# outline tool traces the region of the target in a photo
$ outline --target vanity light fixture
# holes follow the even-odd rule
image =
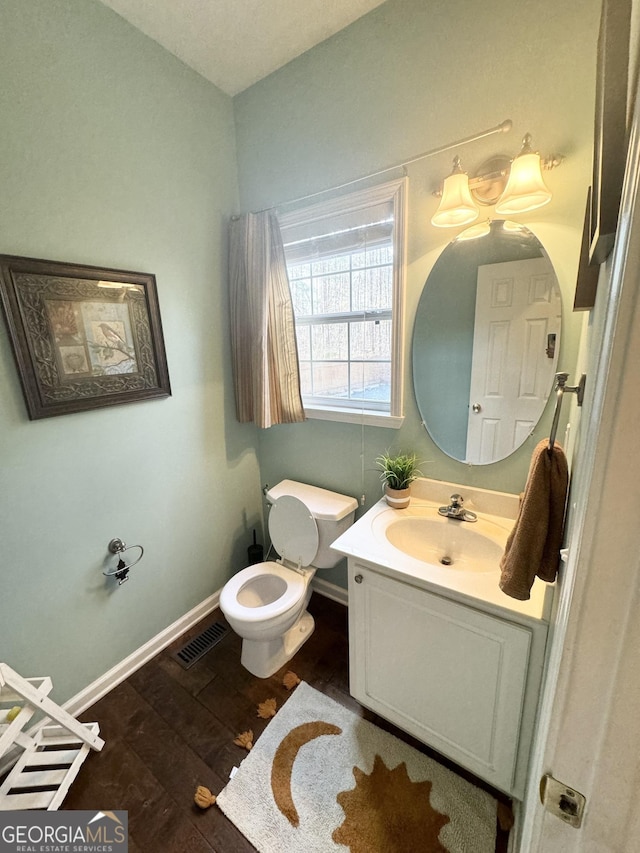
[[[472,198],[469,186],[469,181],[467,173],[463,171],[460,158],[456,156],[453,162],[453,169],[451,173],[444,181],[442,196],[439,207],[431,220],[433,225],[439,227],[448,227],[466,225],[478,219],[479,211]]]
[[[527,133],[524,138],[522,148],[518,155],[511,161],[506,157],[496,156],[487,161],[480,167],[479,174],[470,179],[462,170],[459,158],[455,157],[453,173],[445,179],[439,206],[431,221],[433,225],[440,227],[454,227],[468,224],[476,219],[479,213],[476,203],[482,205],[495,205],[495,213],[501,215],[516,215],[534,210],[548,203],[553,195],[546,186],[542,176],[542,168],[550,169],[560,164],[564,158],[559,155],[552,155],[542,161],[539,152],[534,152],[531,146],[531,135]]]
[[[512,162],[506,187],[495,208],[496,213],[503,215],[512,215],[527,212],[546,205],[552,199],[552,194],[545,185],[542,175],[540,153],[532,151],[531,142],[531,135],[527,133],[524,138],[522,148],[518,155]]]

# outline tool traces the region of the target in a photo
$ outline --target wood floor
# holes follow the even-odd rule
[[[215,806],[202,812],[193,803],[194,790],[201,784],[216,793],[226,785],[230,771],[247,753],[232,743],[237,734],[251,727],[256,740],[267,724],[256,715],[257,703],[274,696],[280,705],[290,693],[282,686],[282,675],[289,668],[307,683],[435,758],[439,756],[357,704],[348,693],[347,608],[314,592],[309,609],[316,621],[315,632],[284,670],[265,681],[254,677],[240,665],[241,641],[231,630],[216,646],[188,670],[182,669],[170,653],[213,622],[226,622],[218,610],[126,680],[80,716],[83,721],[98,721],[106,744],[101,753],[90,753],[64,802],[63,809],[128,810],[130,853],[252,853],[254,848]],[[498,830],[497,853],[507,851],[507,834]]]

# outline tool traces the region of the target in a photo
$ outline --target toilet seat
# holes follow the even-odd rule
[[[319,541],[318,527],[315,519],[305,504],[296,497],[289,495],[283,495],[272,504],[269,514],[268,523],[269,534],[273,545],[282,559],[290,562],[297,566],[305,567],[311,565],[318,551]]]
[[[220,604],[222,611],[246,622],[254,623],[279,616],[296,606],[304,595],[307,584],[306,578],[301,574],[274,561],[266,561],[245,568],[232,577],[223,588],[220,598]],[[285,585],[284,593],[270,603],[260,606],[246,606],[240,602],[239,596],[244,588],[256,579],[269,576],[282,579]]]

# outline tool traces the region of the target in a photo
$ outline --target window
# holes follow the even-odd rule
[[[404,213],[406,178],[280,216],[280,221],[295,316],[303,402],[308,417],[370,423],[399,427],[402,421],[402,321],[404,260]]]

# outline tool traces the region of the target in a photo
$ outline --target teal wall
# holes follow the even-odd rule
[[[412,393],[409,346],[406,351],[405,424],[400,431],[316,421],[261,430],[236,423],[231,379],[226,290],[226,219],[231,212],[260,208],[345,181],[511,118],[515,128],[509,136],[481,141],[460,151],[471,172],[490,154],[517,152],[521,135],[530,130],[541,150],[566,153],[566,163],[547,177],[555,200],[538,215],[522,219],[546,246],[558,274],[567,310],[560,364],[571,372],[581,323],[570,313],[584,204],[590,169],[598,0],[469,3],[464,0],[392,0],[240,95],[230,99],[95,0],[2,0],[0,7],[0,252],[155,273],[173,393],[171,398],[29,422],[5,327],[0,322],[0,658],[27,675],[52,675],[58,700],[69,698],[221,586],[246,560],[246,548],[263,515],[259,485],[289,476],[365,498],[369,507],[381,492],[373,460],[385,448],[415,448],[429,476],[518,492],[523,484],[532,443],[503,463],[475,468],[451,461],[434,446],[421,426]],[[432,193],[451,166],[452,152],[410,166],[406,343],[424,282],[451,235],[428,225],[436,203]],[[115,536],[145,546],[145,557],[123,588],[114,588],[101,576],[108,542]],[[344,584],[344,566],[322,575]]]
[[[423,473],[438,479],[514,492],[523,489],[533,446],[548,432],[552,413],[549,406],[537,432],[510,459],[488,466],[472,466],[451,460],[437,448],[423,429],[413,396],[410,345],[413,321],[422,288],[439,254],[453,236],[451,230],[433,228],[429,222],[438,202],[431,194],[450,171],[453,155],[459,153],[467,170],[473,173],[484,160],[497,154],[516,155],[525,132],[533,133],[535,146],[544,153],[559,152],[568,156],[561,168],[546,174],[554,199],[546,208],[518,218],[540,238],[555,266],[563,296],[565,315],[559,367],[573,373],[582,319],[571,312],[587,186],[590,181],[599,0],[571,0],[560,5],[553,0],[514,4],[511,0],[489,0],[481,4],[458,0],[389,0],[368,15],[235,98],[241,209],[255,209],[280,204],[308,193],[334,186],[511,119],[513,130],[409,166],[408,257],[406,292],[405,421],[400,431],[310,420],[303,424],[278,426],[259,433],[259,452],[263,482],[276,482],[285,475],[357,496],[365,493],[368,507],[381,495],[374,458],[387,448],[415,450],[424,461]],[[344,564],[322,576],[344,586]]]
[[[2,0],[0,7],[0,252],[156,274],[173,397],[29,422],[4,323],[0,329],[0,658],[27,675],[52,675],[57,699],[67,699],[220,587],[233,572],[245,564],[250,532],[262,517],[254,428],[236,423],[231,382],[226,295],[226,216],[238,206],[233,101],[102,5],[91,0]],[[114,537],[145,546],[145,557],[124,586],[114,589],[101,574],[108,543]]]

